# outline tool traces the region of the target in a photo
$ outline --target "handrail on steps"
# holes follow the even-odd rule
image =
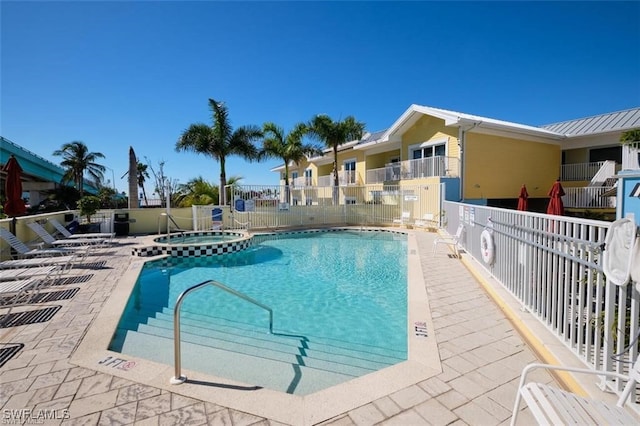
[[[174,351],[175,375],[170,380],[170,384],[182,384],[188,379],[181,374],[181,359],[180,316],[180,310],[183,299],[190,293],[198,289],[207,285],[212,285],[268,311],[269,313],[269,333],[273,335],[273,310],[269,307],[242,293],[214,280],[207,280],[191,287],[182,292],[178,297],[174,309]]]
[[[160,234],[160,217],[165,216],[167,217],[167,242],[169,242],[170,232],[169,220],[170,221],[174,224],[174,225],[177,231],[181,233],[181,234],[184,239],[185,234],[185,230],[181,229],[171,215],[165,212],[162,212],[158,218],[158,234]]]

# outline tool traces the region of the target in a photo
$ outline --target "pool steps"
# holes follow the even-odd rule
[[[327,387],[327,379],[336,384],[403,361],[397,353],[376,347],[308,336],[308,340],[287,336],[269,334],[266,328],[262,330],[248,325],[206,315],[183,312],[181,318],[183,353],[183,368],[214,373],[211,366],[233,360],[235,356],[241,357],[258,370],[265,369],[287,376],[297,369],[307,383],[314,376],[315,384],[299,383],[291,393],[300,394],[306,389]],[[173,363],[173,310],[166,307],[160,312],[155,312],[151,309],[140,309],[137,314],[131,314],[122,320],[111,347],[123,353],[143,357],[153,352],[157,362]],[[292,381],[286,381],[287,388],[277,388],[279,379],[260,384],[276,390],[287,391]],[[246,377],[248,383],[259,384],[261,373],[245,373],[241,377]],[[191,349],[206,357],[209,362],[184,357]],[[135,345],[125,343],[126,333],[133,333]],[[159,348],[148,352],[144,350],[145,345]],[[321,373],[329,375],[325,380],[317,376]],[[276,319],[275,333],[279,332]]]

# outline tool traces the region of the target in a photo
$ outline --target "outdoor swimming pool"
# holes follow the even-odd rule
[[[404,234],[380,231],[341,231],[291,233],[256,237],[251,247],[240,252],[204,258],[170,258],[146,263],[130,297],[109,349],[123,353],[173,365],[173,308],[178,295],[191,286],[210,279],[216,280],[272,308],[274,313],[274,335],[268,334],[268,316],[264,310],[213,287],[202,288],[185,299],[182,308],[182,355],[184,368],[224,377],[248,384],[300,395],[304,395],[407,360],[407,240]]]

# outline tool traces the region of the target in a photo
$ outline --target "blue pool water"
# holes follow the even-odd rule
[[[284,364],[284,371],[292,371],[292,378],[272,381],[261,371],[252,376],[251,370],[270,369],[276,377],[278,366],[256,367],[261,362],[246,358],[255,368],[245,365],[239,376],[232,374],[229,378],[293,393],[306,393],[347,380],[407,359],[407,251],[406,236],[389,232],[340,231],[290,234],[268,237],[241,252],[204,259],[175,258],[147,263],[138,279],[110,349],[169,363],[173,363],[172,340],[172,311],[177,298],[185,289],[212,278],[273,308],[275,336],[268,335],[268,315],[266,311],[213,287],[205,287],[187,297],[182,305],[183,341],[202,356],[192,355],[191,365],[184,354],[185,368],[201,370],[198,359],[218,356],[220,349],[235,353],[227,362],[237,364],[244,355]],[[158,347],[168,344],[169,354],[158,355]],[[227,377],[220,367],[224,360],[217,363],[216,375]],[[307,376],[317,383],[300,383]],[[155,344],[150,335],[160,339]],[[218,348],[210,353],[209,345]]]

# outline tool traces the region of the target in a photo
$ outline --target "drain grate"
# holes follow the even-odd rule
[[[53,280],[50,285],[52,286],[56,286],[72,284],[78,284],[88,282],[92,278],[94,274],[84,274],[86,275],[71,276],[69,277],[57,278]]]
[[[16,299],[13,297],[4,297],[0,298],[0,306],[17,305],[28,303],[34,304],[37,303],[44,303],[56,301],[67,300],[73,298],[79,290],[79,288],[74,288],[49,292],[44,292],[33,295],[25,294]]]
[[[57,312],[62,307],[58,305],[58,306],[49,307],[44,309],[15,313],[5,314],[0,316],[0,328],[6,328],[45,322],[49,321]]]
[[[13,344],[10,346],[5,347],[0,349],[0,369],[23,348],[25,344],[19,343],[21,344]]]

